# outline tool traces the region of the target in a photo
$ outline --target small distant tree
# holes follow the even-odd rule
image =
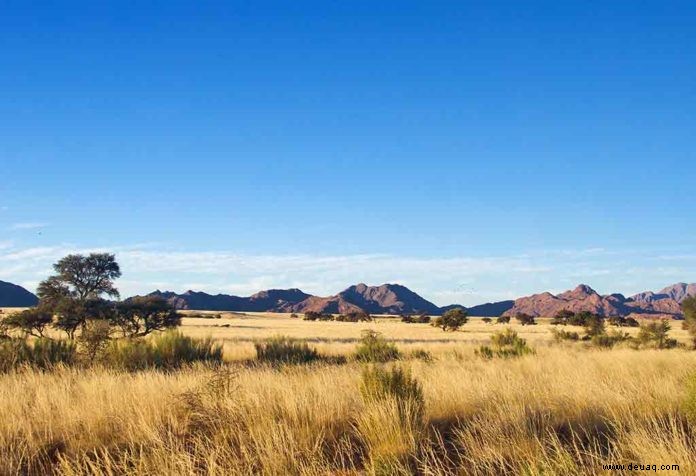
[[[26,335],[30,335],[36,337],[43,338],[45,330],[53,322],[53,315],[49,312],[40,308],[32,308],[9,315],[2,320],[5,328],[9,330],[12,329],[18,330]]]
[[[696,296],[691,296],[684,299],[681,305],[682,310],[684,315],[684,325],[691,335],[694,347],[696,347]]]
[[[459,308],[454,308],[446,312],[438,319],[433,323],[437,327],[441,327],[445,331],[455,331],[468,322],[467,312],[463,309]]]
[[[595,315],[588,311],[582,311],[577,313],[576,313],[569,317],[567,322],[571,325],[584,327],[587,325],[588,321],[594,319]]]
[[[673,348],[677,346],[677,340],[668,337],[668,333],[671,328],[670,323],[666,320],[648,322],[640,327],[636,340],[639,346],[652,347],[652,348],[663,349]]]
[[[550,323],[553,325],[567,325],[569,320],[576,314],[572,311],[565,309],[561,309],[563,310],[558,311],[552,319]]]
[[[158,296],[145,296],[143,297],[136,297],[117,305],[114,322],[121,330],[124,336],[137,337],[144,336],[154,331],[167,329],[179,326],[182,320],[172,305],[164,299]]]
[[[587,339],[591,339],[596,336],[601,335],[606,333],[604,321],[600,316],[596,315],[589,315],[584,319],[585,325],[585,335]]]
[[[524,313],[517,313],[515,317],[518,322],[522,325],[535,325],[536,323],[534,316]]]
[[[510,321],[510,316],[500,316],[496,319],[496,323],[499,324],[508,324]]]
[[[492,321],[493,320],[489,317],[484,317],[483,319],[482,317],[482,322],[487,323],[485,324],[490,324]]]

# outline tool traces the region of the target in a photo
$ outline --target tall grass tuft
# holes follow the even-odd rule
[[[169,331],[155,336],[148,340],[142,339],[123,339],[112,341],[104,351],[102,362],[107,366],[133,371],[150,368],[175,369],[194,362],[221,363],[223,359],[223,353],[222,346],[213,342],[211,338],[197,339],[186,336],[177,331]]]
[[[364,369],[362,374],[360,391],[367,408],[357,417],[357,427],[368,449],[369,461],[371,473],[377,475],[412,474],[416,472],[415,459],[424,431],[424,414],[425,402],[422,386],[411,374],[409,370],[398,367],[387,369],[375,365]]]
[[[519,357],[534,353],[534,350],[528,346],[525,339],[519,337],[517,333],[508,327],[503,331],[497,332],[491,336],[491,342],[492,346],[482,346],[475,352],[480,356],[489,360],[494,357],[507,358]]]
[[[320,359],[318,352],[310,348],[306,342],[283,336],[277,336],[262,341],[258,341],[254,343],[258,361],[275,365],[292,364],[305,364],[315,362]]]
[[[76,356],[76,346],[72,341],[60,340],[54,340],[41,338],[31,341],[23,339],[8,339],[0,341],[0,372],[6,372],[22,365],[27,365],[43,369],[47,369],[59,364],[64,364],[68,365],[74,363]]]
[[[401,354],[395,345],[384,339],[380,333],[371,330],[363,331],[360,343],[357,347],[355,357],[359,362],[382,363],[399,359]]]

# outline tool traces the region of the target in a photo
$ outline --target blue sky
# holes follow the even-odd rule
[[[10,2],[3,2],[0,26],[0,279],[35,287],[62,253],[100,249],[116,251],[125,272],[119,284],[124,295],[159,288],[248,293],[267,287],[299,286],[309,292],[328,295],[356,282],[401,282],[439,304],[471,304],[588,283],[602,292],[636,292],[682,281],[696,281],[696,223],[693,218],[696,171],[696,5],[692,2],[141,2]]]

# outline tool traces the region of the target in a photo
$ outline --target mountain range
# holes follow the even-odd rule
[[[373,314],[410,314],[423,312],[432,315],[438,315],[457,307],[466,307],[456,304],[440,307],[425,299],[406,287],[398,284],[385,284],[378,286],[371,286],[361,283],[350,287],[333,296],[323,297],[310,295],[298,289],[271,289],[246,297],[223,294],[214,295],[190,290],[180,294],[169,291],[153,291],[149,296],[161,296],[179,310],[198,310],[300,313],[308,312],[341,313],[363,311]],[[656,292],[648,291],[629,297],[618,294],[601,295],[589,286],[582,284],[573,289],[556,295],[547,292],[511,300],[483,304],[466,309],[471,316],[490,317],[505,315],[513,316],[519,313],[549,317],[564,309],[576,312],[586,311],[605,316],[682,317],[680,303],[688,296],[696,296],[696,284],[678,283]],[[35,305],[38,301],[35,295],[19,286],[0,280],[0,307],[25,307]]]

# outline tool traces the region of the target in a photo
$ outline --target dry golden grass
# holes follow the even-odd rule
[[[27,369],[0,376],[0,474],[213,474],[320,475],[329,474],[481,474],[576,475],[637,473],[602,470],[603,463],[679,464],[680,470],[662,474],[696,474],[696,434],[686,421],[681,407],[688,377],[696,370],[696,352],[684,350],[593,350],[581,344],[551,345],[549,326],[515,327],[538,352],[518,359],[485,361],[473,355],[475,347],[503,327],[472,321],[461,332],[449,333],[424,325],[385,321],[370,323],[305,322],[284,317],[240,316],[231,319],[185,319],[184,333],[223,339],[232,361],[248,356],[251,339],[279,334],[308,338],[311,344],[336,354],[351,352],[362,328],[375,328],[403,349],[422,347],[437,356],[431,364],[412,359],[392,365],[408,366],[422,385],[426,404],[422,421],[405,417],[396,400],[365,401],[360,392],[360,364],[299,366],[277,369],[232,362],[221,369],[196,367],[173,373],[154,372],[124,373],[101,369],[60,369],[45,373]],[[676,324],[672,334],[684,339]]]

